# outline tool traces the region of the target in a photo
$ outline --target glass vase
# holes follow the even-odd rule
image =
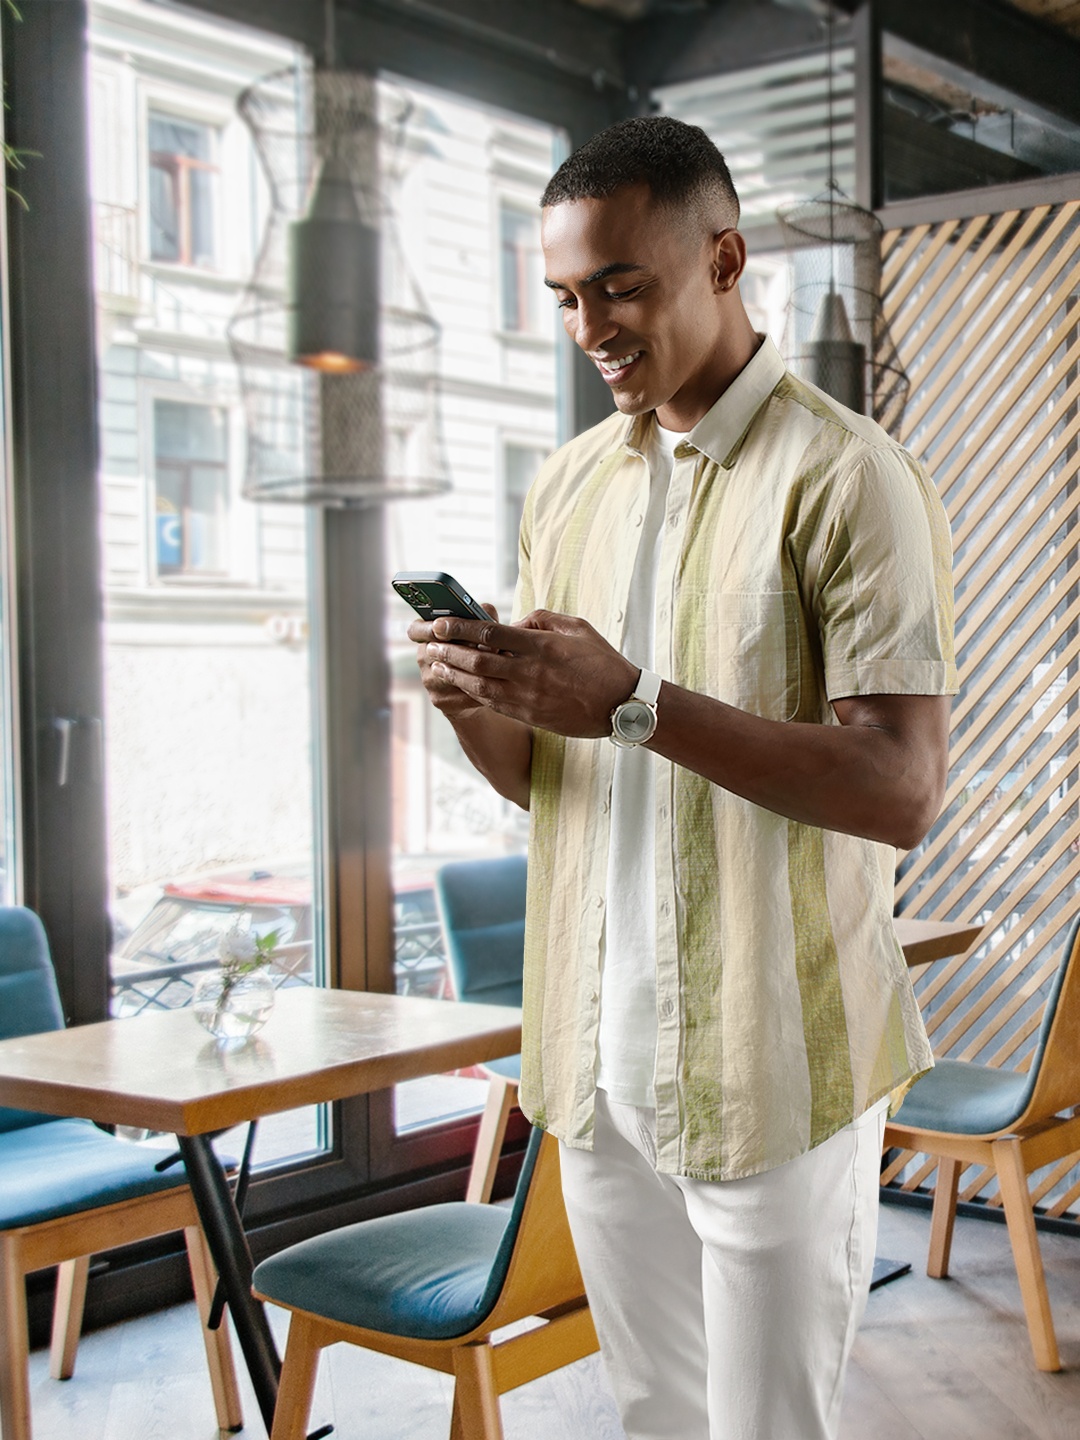
[[[218,1040],[245,1040],[262,1028],[274,1006],[276,991],[269,973],[263,968],[230,980],[224,970],[218,969],[204,973],[195,984],[192,1007],[199,1022]]]

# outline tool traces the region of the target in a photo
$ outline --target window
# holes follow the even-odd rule
[[[543,286],[543,262],[540,244],[540,226],[538,216],[504,203],[500,209],[502,327],[505,331],[519,333],[542,333],[543,327],[540,307],[547,296]]]
[[[155,493],[155,548],[158,576],[224,575],[228,564],[227,530],[229,507],[227,460],[226,412],[218,407],[159,400],[154,403]]]
[[[518,526],[525,492],[558,433],[554,308],[543,285],[538,211],[505,201],[504,172],[528,167],[532,192],[539,195],[554,166],[556,131],[429,88],[403,83],[398,87],[412,103],[401,170],[386,200],[403,235],[453,234],[453,244],[416,253],[415,285],[441,326],[444,379],[454,385],[454,404],[443,412],[446,458],[454,489],[418,507],[402,504],[387,506],[389,568],[450,571],[476,596],[504,608],[516,580]],[[433,895],[438,872],[449,861],[521,853],[527,842],[527,815],[497,795],[467,761],[449,723],[433,708],[421,688],[405,603],[391,597],[390,867],[394,884],[394,986],[400,992],[455,998]],[[488,1080],[479,1069],[398,1084],[389,1102],[373,1099],[371,1138],[374,1174],[449,1157],[469,1142],[468,1120],[483,1104]],[[384,438],[388,465],[416,442],[407,430],[390,427]],[[486,333],[477,330],[474,316],[488,310],[491,274],[501,275],[499,303]],[[485,204],[470,201],[482,184]],[[507,343],[507,335],[527,337],[525,344]],[[463,295],[476,301],[463,310]]]
[[[529,488],[548,452],[541,447],[509,442],[504,447],[502,516],[502,553],[501,580],[505,592],[512,593],[517,582],[518,566],[518,536],[525,498]]]
[[[211,126],[151,112],[149,124],[150,259],[192,266],[211,267],[215,262],[214,217],[217,166],[212,162],[216,136]]]

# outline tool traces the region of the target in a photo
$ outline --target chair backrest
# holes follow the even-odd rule
[[[562,1197],[558,1142],[551,1134],[533,1128],[514,1197],[511,1216],[490,1274],[485,1301],[494,1301],[486,1326],[490,1331],[583,1297],[585,1293]]]
[[[23,907],[0,907],[0,1038],[10,1038],[64,1028],[64,1018],[46,936],[39,918],[30,910]],[[0,1133],[51,1121],[57,1117],[26,1111],[0,1107]]]
[[[446,939],[449,965],[458,1000],[507,1005],[521,1005],[524,944],[527,859],[523,856],[508,856],[485,860],[451,862],[440,867],[436,877],[436,891]]]
[[[1036,1047],[1028,1073],[1029,1077],[1023,1113],[1017,1123],[1017,1127],[1053,1116],[1068,1107],[1080,1105],[1080,915],[1070,925],[1060,965],[1050,990],[1041,1023]]]

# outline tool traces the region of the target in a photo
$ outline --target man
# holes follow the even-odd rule
[[[617,412],[545,463],[525,505],[516,624],[450,620],[412,624],[424,683],[476,767],[531,815],[521,1101],[527,1116],[560,1137],[567,1208],[609,1375],[630,1440],[822,1440],[835,1435],[846,1359],[866,1298],[874,1249],[880,1153],[886,1098],[933,1063],[890,918],[894,848],[916,845],[938,813],[946,779],[949,695],[955,691],[948,530],[938,496],[921,468],[877,426],[789,375],[772,344],[754,333],[737,291],[746,253],[728,167],[702,131],[663,116],[623,121],[582,146],[556,173],[542,199],[545,270],[568,332],[608,382]]]

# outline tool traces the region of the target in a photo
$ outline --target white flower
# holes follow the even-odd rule
[[[241,930],[235,927],[222,935],[219,946],[219,953],[222,961],[226,964],[247,964],[257,959],[259,952],[256,935],[251,930]]]

